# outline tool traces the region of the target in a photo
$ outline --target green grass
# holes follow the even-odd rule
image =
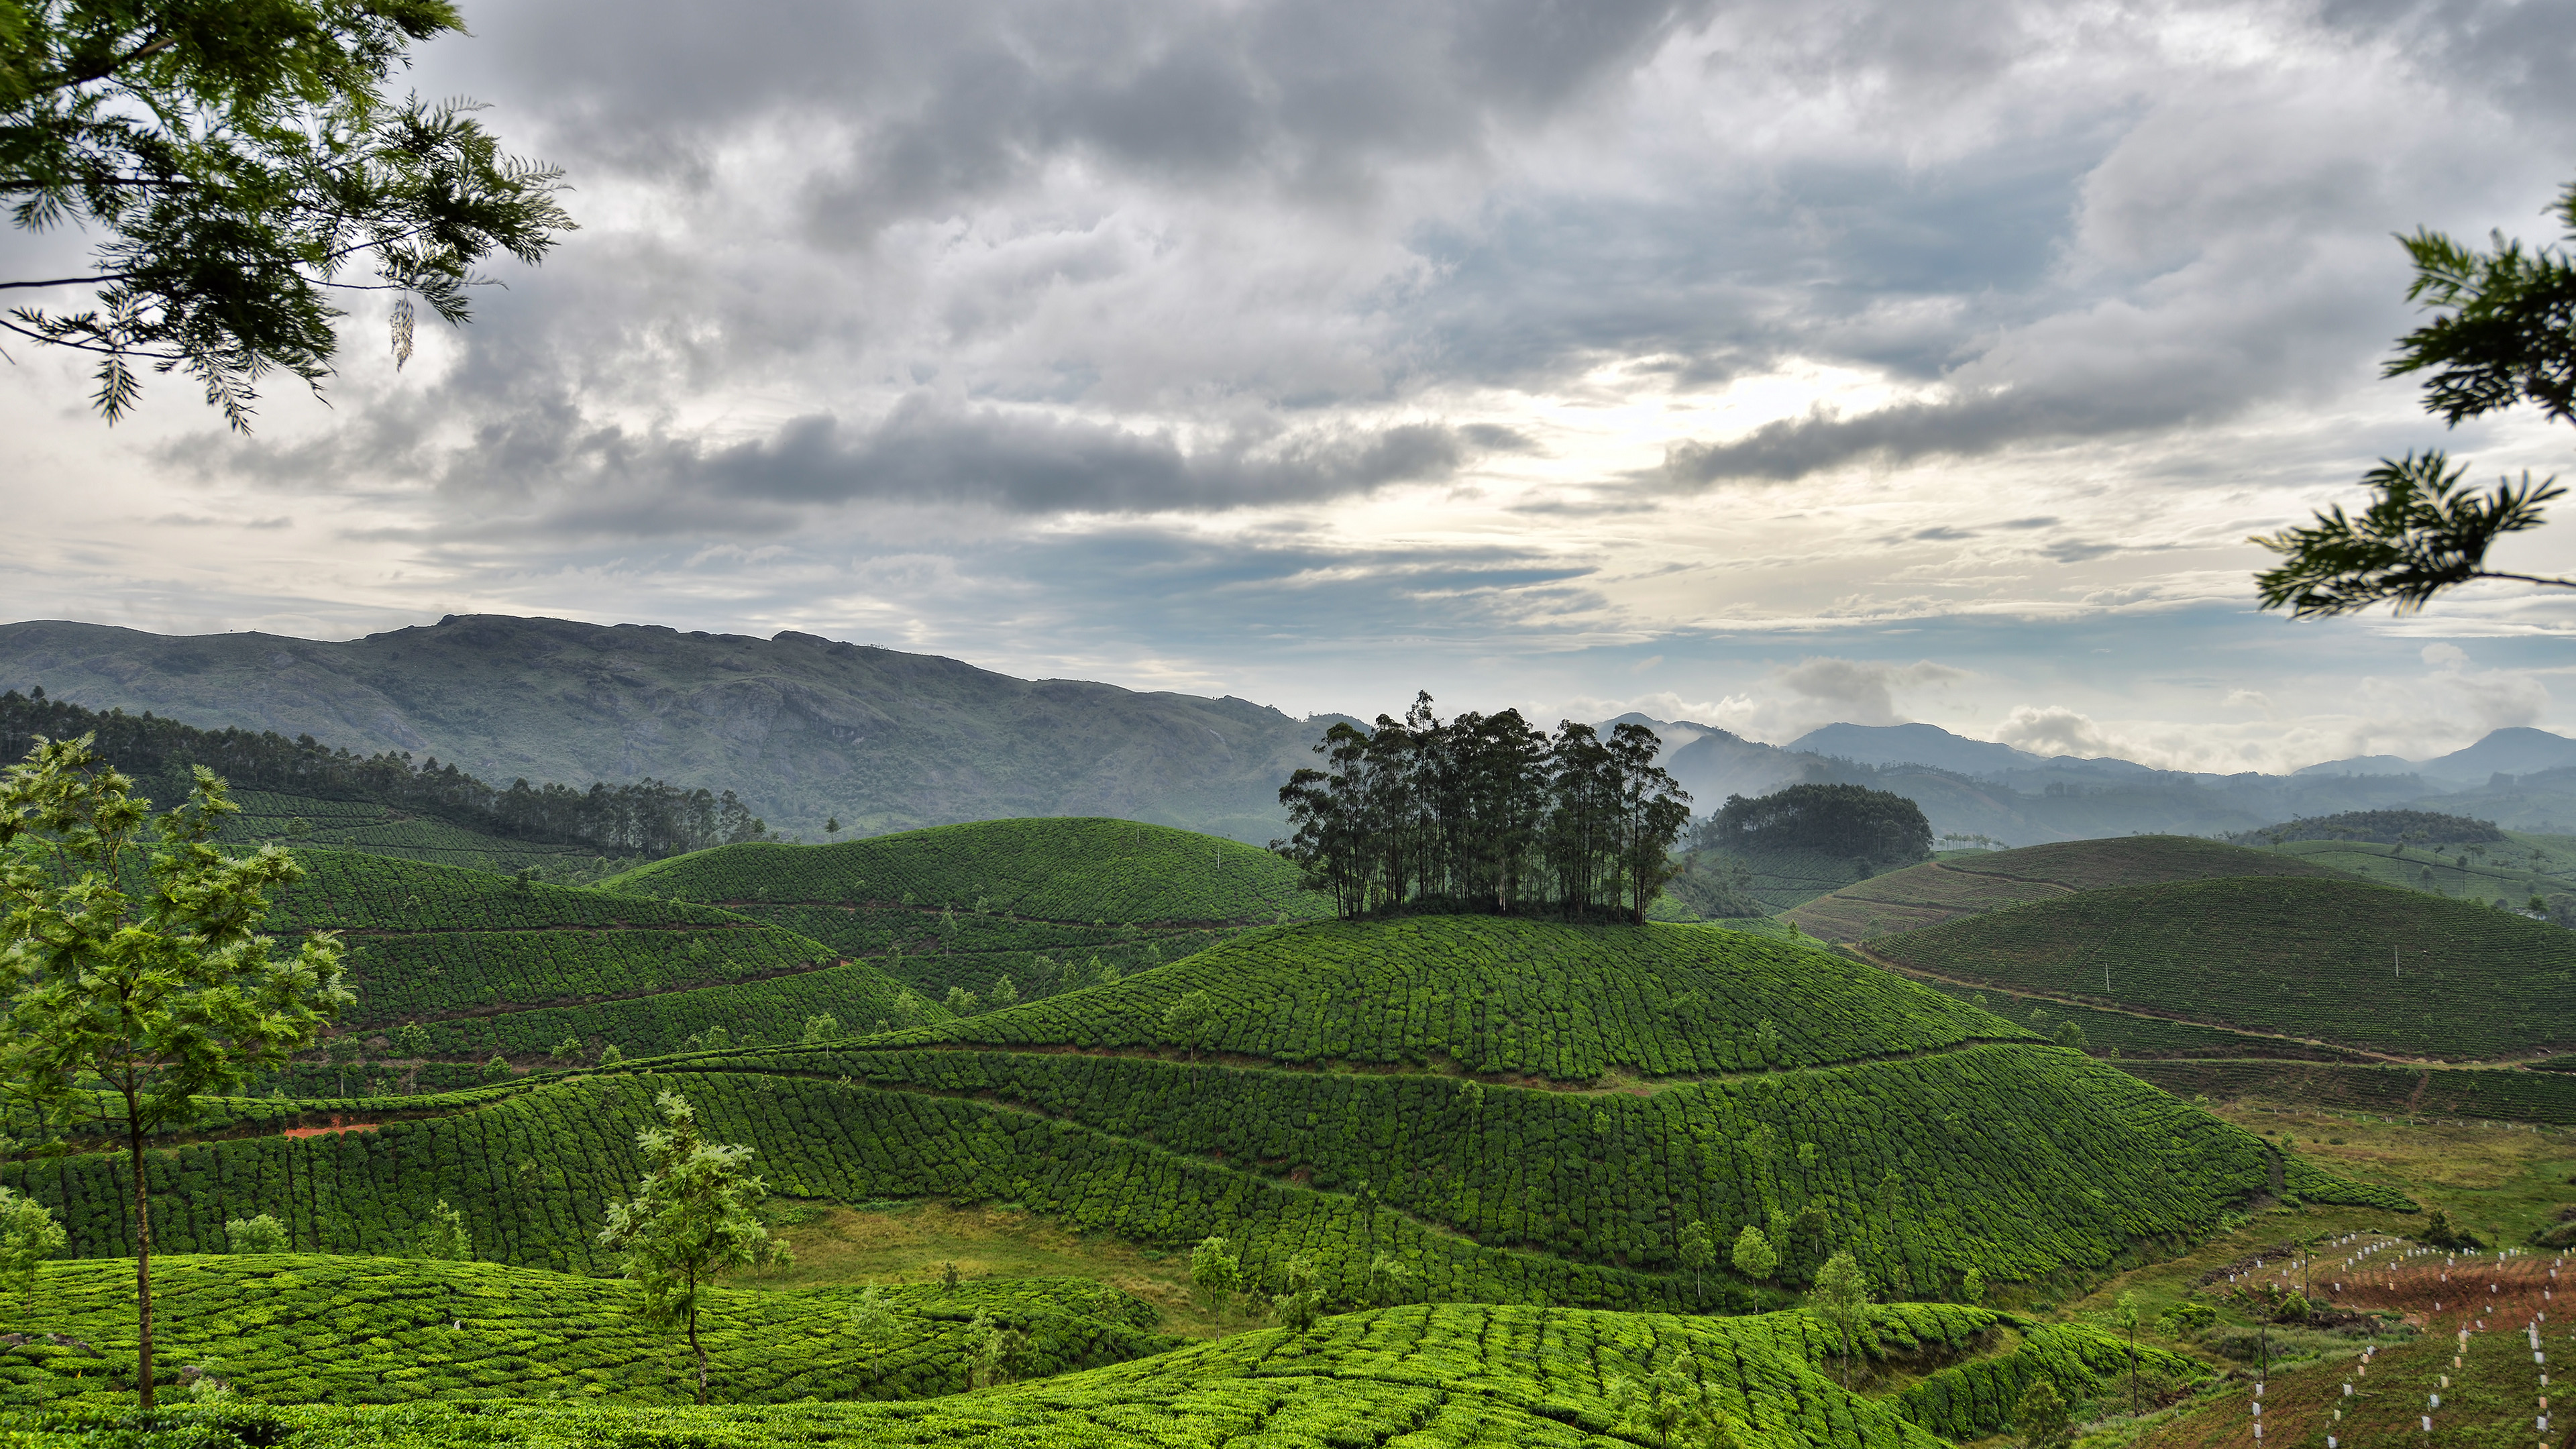
[[[2362,1050],[2450,1060],[2478,1060],[2542,1054],[2576,1041],[2576,934],[2505,912],[2384,886],[2338,880],[2273,878],[2195,881],[2089,891],[1868,941],[1869,952],[1895,965],[1989,988],[2059,995],[2094,1004],[2141,1009],[2207,1025],[2310,1039]]]
[[[283,1254],[241,1257],[172,1255],[156,1258],[156,1363],[162,1376],[216,1376],[241,1396],[265,1403],[397,1404],[442,1399],[544,1399],[643,1404],[692,1402],[695,1364],[679,1331],[645,1321],[628,1284],[489,1264]],[[977,1313],[1029,1334],[1028,1374],[1057,1374],[1167,1351],[1152,1307],[1101,1285],[1062,1278],[962,1283],[955,1292],[920,1284],[881,1290],[898,1323],[883,1340],[863,1336],[848,1321],[856,1289],[784,1293],[719,1287],[708,1292],[698,1331],[710,1358],[710,1394],[728,1402],[919,1398],[968,1388],[969,1324]],[[19,1342],[0,1338],[0,1407],[85,1404],[111,1406],[131,1394],[136,1340],[131,1263],[111,1260],[43,1264],[31,1310],[13,1301],[8,1316]]]
[[[386,1446],[687,1444],[715,1449],[789,1442],[821,1446],[988,1445],[998,1449],[1317,1445],[1441,1449],[1510,1445],[1546,1449],[1653,1442],[1621,1412],[1621,1385],[1675,1367],[1730,1418],[1747,1449],[1928,1449],[2002,1428],[2025,1385],[2044,1374],[2080,1404],[2118,1391],[2130,1364],[2124,1346],[2106,1334],[1958,1307],[1911,1304],[1872,1312],[1854,1366],[1840,1364],[1827,1330],[1803,1313],[1728,1320],[1528,1308],[1445,1305],[1394,1308],[1327,1319],[1303,1335],[1272,1329],[1136,1361],[914,1405],[822,1404],[661,1410],[574,1403],[424,1404],[395,1408],[189,1409],[163,1427],[117,1438],[135,1449],[315,1449],[357,1443]],[[19,1449],[66,1449],[114,1421],[100,1412],[19,1413],[0,1420],[0,1435]],[[2209,1377],[2190,1360],[2149,1350],[2142,1365],[2153,1382],[2181,1387]]]
[[[2008,851],[1962,852],[1835,890],[1783,913],[1808,933],[1825,940],[1859,941],[2088,890],[2213,878],[2286,876],[2332,878],[2334,871],[2275,853],[2184,836],[2137,836],[2047,844]]]

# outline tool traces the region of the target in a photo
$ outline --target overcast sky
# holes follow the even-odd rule
[[[13,343],[0,383],[8,452],[5,615],[338,638],[483,610],[767,634],[783,628],[950,655],[997,669],[1372,714],[1427,686],[1447,709],[1516,704],[1546,719],[1638,708],[1782,741],[1821,722],[1922,720],[2021,745],[2207,769],[2282,768],[2351,753],[2437,754],[2504,724],[2576,728],[2576,603],[2503,588],[2447,599],[2423,617],[2298,624],[2252,611],[2248,536],[2345,497],[2378,454],[2445,445],[2494,473],[2576,471],[2576,432],[2517,417],[2447,433],[2377,368],[2410,319],[2400,230],[2552,236],[2541,210],[2576,171],[2576,7],[2518,3],[2017,4],[1964,0],[1497,3],[801,0],[466,0],[473,32],[420,53],[419,90],[473,96],[512,148],[565,166],[580,230],[538,271],[504,263],[464,332],[431,327],[398,375],[377,310],[354,316],[328,407],[272,387],[255,438],[231,437],[180,381],[156,382],[140,421],[109,430],[88,414],[77,369]],[[2515,565],[2576,570],[2575,521],[2513,546]],[[0,232],[0,274],[17,275],[68,243]]]

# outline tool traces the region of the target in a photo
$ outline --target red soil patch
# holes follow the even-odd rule
[[[330,1125],[317,1127],[295,1127],[284,1129],[282,1135],[291,1138],[304,1138],[348,1132],[372,1132],[378,1130],[379,1124],[371,1122],[355,1122],[344,1124],[334,1117]]]

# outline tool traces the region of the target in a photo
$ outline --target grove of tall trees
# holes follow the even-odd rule
[[[1279,792],[1294,832],[1272,848],[1302,867],[1309,887],[1330,894],[1343,917],[1406,909],[1585,918],[1616,914],[1637,922],[1675,869],[1669,852],[1689,820],[1689,797],[1655,761],[1661,741],[1642,725],[1618,723],[1605,740],[1592,725],[1562,721],[1554,735],[1531,727],[1515,709],[1438,720],[1426,692],[1400,720],[1380,714],[1371,730],[1339,722],[1317,743],[1327,767],[1299,769]]]

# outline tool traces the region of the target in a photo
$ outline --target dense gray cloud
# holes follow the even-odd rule
[[[0,562],[70,599],[129,592],[147,625],[184,624],[192,588],[242,601],[201,616],[284,623],[510,607],[882,639],[1045,673],[1083,667],[1230,689],[1257,667],[1285,702],[1333,707],[1352,639],[1389,690],[1413,671],[1464,701],[1495,677],[1604,700],[1633,689],[1709,701],[1746,727],[1898,718],[1929,701],[2033,737],[2184,738],[2120,702],[2119,690],[2214,701],[2273,680],[2320,637],[2243,626],[2249,535],[2348,485],[2368,455],[2442,438],[2375,365],[2408,318],[2397,230],[2533,231],[2576,146],[2576,11],[2526,0],[1750,0],[1445,0],[1399,7],[1348,0],[685,4],[485,0],[422,60],[423,93],[473,93],[510,144],[567,165],[584,230],[393,374],[378,315],[357,317],[330,412],[278,399],[251,442],[200,432],[175,388],[109,447],[33,382],[0,406],[34,473],[93,484],[195,569],[238,529],[241,578],[191,582],[80,515],[22,508]],[[2085,629],[2151,614],[2175,632],[2228,630],[2243,678],[2118,674],[2025,696],[1996,681],[2144,657],[2140,631],[2103,643]],[[2510,660],[2451,692],[2501,701],[2456,719],[2530,718],[2549,707]],[[2420,676],[2410,643],[2353,625],[2337,678]],[[2498,637],[2562,638],[2562,613],[2485,599],[2457,615]],[[2566,440],[2494,428],[2451,441],[2548,470]]]

